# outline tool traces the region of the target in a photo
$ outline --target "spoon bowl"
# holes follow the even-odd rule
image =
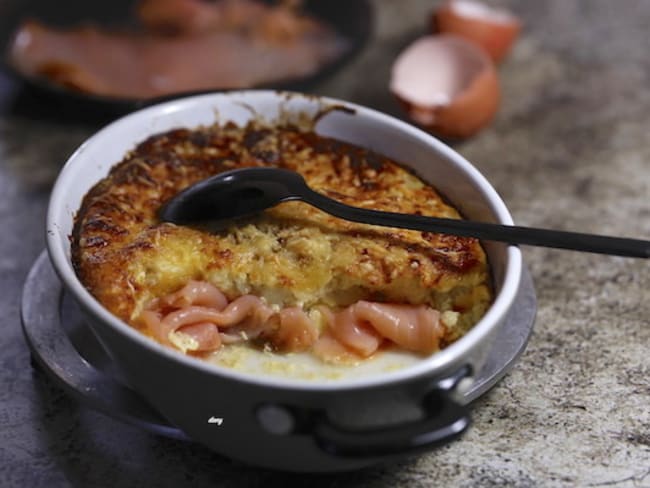
[[[254,167],[234,170],[222,173],[194,184],[171,199],[160,210],[160,220],[183,224],[202,223],[225,224],[235,219],[253,216],[284,201],[301,199],[305,190],[309,190],[303,178],[298,173],[282,169],[263,167]]]

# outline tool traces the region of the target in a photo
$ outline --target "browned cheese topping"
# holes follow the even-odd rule
[[[254,122],[243,128],[231,124],[189,129],[179,129],[152,136],[133,149],[110,173],[87,194],[78,213],[72,240],[74,269],[85,286],[111,312],[147,334],[187,352],[202,350],[194,342],[157,336],[160,328],[167,335],[188,325],[188,320],[159,328],[165,314],[196,303],[179,301],[177,292],[191,283],[204,290],[207,283],[224,295],[216,301],[220,308],[250,294],[265,308],[258,321],[272,324],[273,332],[234,328],[244,338],[256,331],[277,350],[305,349],[304,339],[312,344],[320,336],[331,341],[331,337],[367,357],[367,341],[358,350],[340,338],[349,333],[379,335],[378,344],[387,341],[417,352],[432,352],[463,335],[485,312],[491,301],[490,275],[484,251],[476,239],[359,224],[338,219],[301,202],[285,202],[255,218],[218,232],[160,222],[156,214],[162,204],[187,186],[223,171],[249,166],[275,166],[300,172],[314,190],[352,206],[415,214],[455,218],[461,217],[433,188],[391,160],[367,150],[290,126],[264,126]],[[435,340],[423,339],[420,331],[401,342],[400,328],[410,330],[434,321]],[[302,339],[287,338],[287,324],[308,320],[315,331],[301,333]],[[234,325],[214,319],[222,336],[209,339],[214,343],[227,343],[234,336],[223,329]],[[187,336],[205,334],[207,326],[188,328]],[[408,311],[416,322],[410,323],[403,306],[414,306]],[[351,322],[360,330],[348,331]]]

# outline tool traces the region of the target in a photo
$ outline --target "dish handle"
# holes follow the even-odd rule
[[[444,379],[436,381],[433,386],[421,399],[421,406],[424,414],[421,419],[388,427],[378,427],[363,429],[353,429],[333,424],[324,412],[312,422],[312,435],[319,448],[333,456],[350,458],[369,457],[378,457],[394,455],[412,454],[445,444],[461,436],[470,424],[469,410],[454,400],[451,395],[461,380],[469,376],[471,371],[469,366],[464,366],[454,374]]]

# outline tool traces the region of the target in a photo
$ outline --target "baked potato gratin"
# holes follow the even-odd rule
[[[229,124],[170,131],[149,137],[129,153],[84,197],[71,238],[73,265],[83,284],[108,310],[154,340],[185,353],[206,357],[219,353],[235,342],[272,353],[304,351],[330,363],[351,364],[391,347],[423,355],[433,353],[462,336],[482,317],[492,300],[489,269],[484,251],[477,239],[352,223],[331,216],[301,202],[286,202],[262,214],[219,231],[160,222],[156,213],[167,200],[193,183],[223,171],[246,166],[276,166],[300,172],[313,189],[351,206],[460,219],[459,213],[409,170],[376,153],[289,125],[268,126],[257,122],[241,127]]]

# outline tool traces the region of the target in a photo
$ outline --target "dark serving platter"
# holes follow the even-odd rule
[[[75,91],[53,83],[42,77],[28,77],[14,70],[6,61],[7,47],[16,29],[23,20],[36,19],[46,24],[59,27],[70,27],[85,23],[91,23],[99,25],[124,27],[132,24],[132,13],[136,0],[116,0],[109,2],[89,2],[85,0],[63,0],[55,2],[48,0],[1,0],[0,5],[0,69],[31,97],[38,97],[39,101],[59,106],[64,103],[66,113],[91,111],[95,113],[115,115],[126,113],[170,98],[201,93],[197,91],[176,93],[162,97],[145,99],[130,99],[109,97]],[[303,0],[304,8],[312,15],[332,26],[350,42],[350,48],[344,54],[312,75],[254,87],[286,90],[307,91],[317,83],[332,75],[352,60],[364,47],[372,32],[373,10],[368,0],[329,1],[317,0]]]

